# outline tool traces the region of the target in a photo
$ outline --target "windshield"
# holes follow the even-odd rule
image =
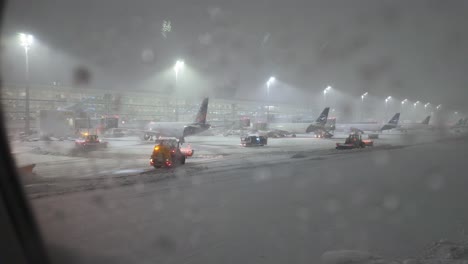
[[[467,61],[468,47],[468,1],[402,0],[227,1],[91,0],[33,1],[9,1],[2,16],[1,109],[8,140],[22,183],[52,259],[65,264],[60,255],[80,263],[372,263],[376,261],[406,263],[434,263],[441,259],[468,261],[465,230],[468,224],[463,201],[467,198],[466,160],[468,148]],[[182,143],[183,148],[152,155],[157,143],[176,148]]]

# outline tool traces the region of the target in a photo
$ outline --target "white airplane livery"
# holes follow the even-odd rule
[[[142,138],[145,140],[152,140],[158,137],[174,137],[178,138],[183,141],[186,136],[194,135],[195,134],[200,133],[210,128],[210,124],[207,124],[206,119],[208,108],[208,98],[204,98],[197,115],[193,123],[177,122],[151,122],[146,125],[144,130],[142,130]]]
[[[385,130],[389,130],[397,127],[399,121],[400,113],[396,113],[389,121],[389,122],[385,124],[377,123],[378,122],[362,123],[364,122],[358,123],[336,124],[335,127],[336,131],[343,132],[359,132],[363,133],[370,132],[380,132]]]
[[[424,120],[419,123],[404,123],[398,126],[397,126],[396,130],[404,132],[412,131],[417,130],[425,130],[433,128],[429,124],[431,116],[429,114]]]
[[[334,126],[327,126],[327,120],[330,108],[326,107],[315,121],[311,123],[268,123],[269,134],[276,133],[280,133],[288,135],[292,135],[295,136],[295,134],[314,133],[317,135],[328,135],[332,136],[330,131],[334,130]]]

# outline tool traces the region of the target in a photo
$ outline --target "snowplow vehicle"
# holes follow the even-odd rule
[[[181,149],[180,145],[180,141],[176,138],[158,138],[156,141],[156,145],[154,146],[152,154],[150,158],[150,165],[156,168],[167,167],[167,168],[172,167],[176,164],[185,164],[186,158],[193,155],[193,150],[189,148]]]
[[[373,146],[373,141],[371,140],[366,140],[362,139],[362,135],[360,134],[350,134],[348,138],[346,138],[345,143],[336,143],[336,149],[347,149],[364,148],[368,146]]]
[[[254,135],[251,135],[247,136],[241,137],[241,145],[245,147],[252,146],[262,146],[267,145],[267,138],[266,136]]]
[[[81,149],[90,150],[92,149],[107,148],[108,143],[104,141],[103,141],[96,135],[91,135],[86,133],[80,138],[75,140],[75,147]]]

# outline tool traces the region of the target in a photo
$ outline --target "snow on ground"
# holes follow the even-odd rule
[[[194,156],[188,159],[186,165],[168,171],[162,170],[157,171],[148,164],[154,142],[141,141],[138,137],[107,138],[109,148],[86,152],[74,152],[74,141],[56,141],[12,142],[12,151],[19,166],[35,163],[34,175],[22,179],[27,191],[31,193],[55,193],[51,190],[65,189],[70,190],[84,184],[83,179],[94,180],[94,183],[87,182],[88,188],[99,186],[113,178],[121,178],[127,176],[144,174],[148,175],[156,174],[158,178],[179,171],[194,173],[199,170],[210,171],[215,171],[278,163],[295,159],[322,159],[332,155],[339,155],[357,151],[369,151],[386,149],[411,144],[419,144],[437,141],[437,137],[431,134],[418,136],[408,135],[382,134],[380,138],[375,140],[375,146],[362,150],[335,150],[335,143],[345,141],[339,135],[332,139],[319,139],[306,135],[300,135],[296,138],[270,138],[266,147],[242,147],[238,136],[196,136],[188,137],[184,146],[190,145],[195,152]]]
[[[65,258],[73,258],[79,263],[309,263],[320,263],[320,259],[335,263],[406,263],[464,263],[465,249],[446,242],[442,248],[432,246],[427,254],[419,254],[431,242],[443,239],[454,241],[462,239],[466,231],[468,215],[464,201],[468,198],[466,190],[468,179],[462,174],[468,149],[468,139],[431,140],[412,146],[405,146],[391,138],[383,138],[377,147],[348,151],[336,151],[325,146],[298,152],[291,148],[285,153],[273,151],[267,155],[253,155],[259,148],[249,148],[243,156],[227,156],[222,159],[213,159],[199,165],[194,158],[191,164],[163,173],[153,170],[134,175],[106,176],[83,180],[73,186],[65,185],[60,189],[49,188],[53,191],[62,190],[64,195],[43,197],[31,200],[46,241],[53,251],[53,258],[62,253],[62,260],[56,263],[70,263]],[[194,145],[211,147],[207,139],[194,139]],[[116,182],[110,189],[104,182],[109,179]],[[230,141],[219,137],[219,141]]]

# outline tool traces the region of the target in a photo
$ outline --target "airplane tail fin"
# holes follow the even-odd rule
[[[421,124],[428,125],[431,117],[430,115],[426,117],[421,123]]]
[[[202,103],[199,110],[195,120],[195,123],[204,124],[206,124],[206,119],[207,115],[209,98],[207,96],[202,102]]]
[[[399,121],[400,115],[400,113],[396,113],[388,123],[388,124],[397,125]]]
[[[392,129],[396,127],[397,127],[399,120],[400,117],[400,113],[396,113],[389,121],[389,122],[382,127],[381,130],[387,130]]]
[[[326,124],[329,112],[330,107],[326,107],[322,112],[318,118],[317,117],[316,123],[323,125],[325,125]]]

